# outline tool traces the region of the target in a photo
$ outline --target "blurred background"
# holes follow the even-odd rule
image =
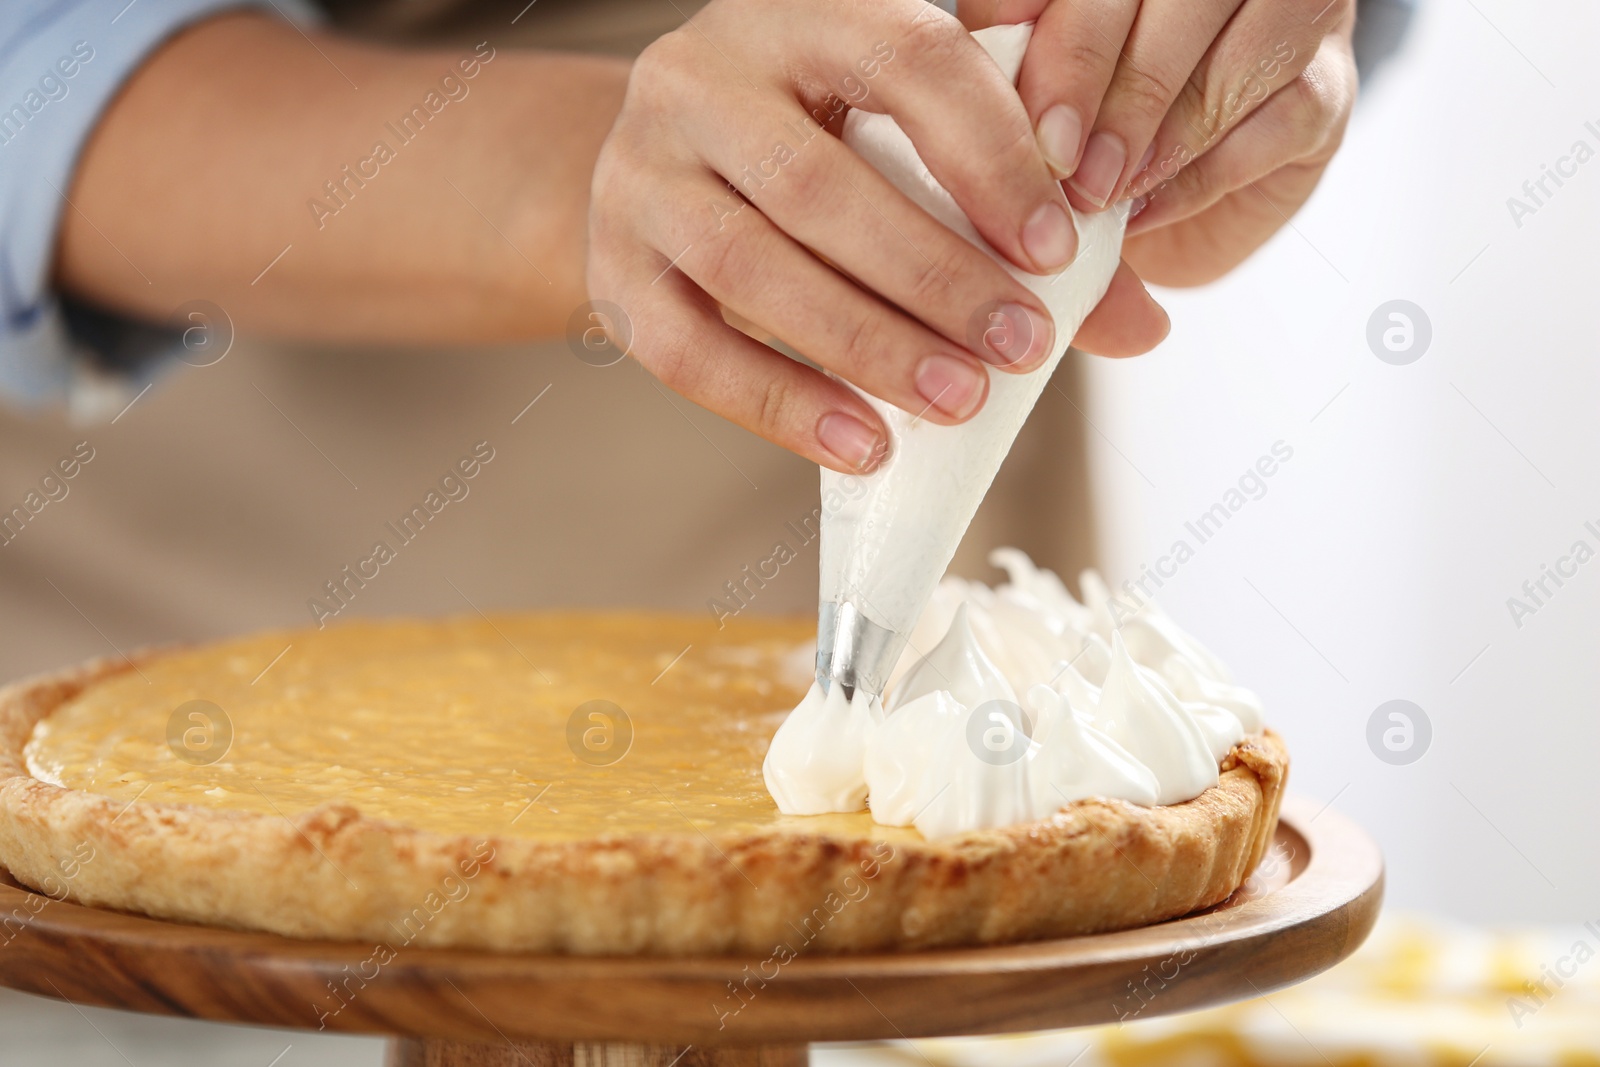
[[[1106,570],[1119,578],[1152,563],[1278,439],[1295,455],[1160,592],[1164,605],[1258,688],[1293,742],[1295,789],[1332,801],[1378,836],[1389,858],[1389,902],[1473,921],[1578,922],[1600,918],[1600,851],[1577,844],[1574,833],[1600,810],[1600,719],[1590,711],[1600,666],[1589,650],[1600,631],[1600,570],[1547,584],[1541,607],[1522,589],[1582,540],[1600,548],[1585,524],[1600,516],[1594,412],[1600,389],[1594,310],[1581,294],[1599,278],[1600,184],[1585,165],[1529,215],[1507,207],[1581,141],[1600,150],[1596,74],[1573,39],[1596,27],[1593,6],[1472,2],[1423,4],[1401,53],[1370,81],[1341,153],[1312,201],[1260,255],[1209,289],[1162,294],[1175,322],[1172,337],[1146,359],[1087,364],[1098,433],[1089,437]],[[1395,699],[1415,703],[1431,726],[1431,740],[1383,760],[1368,749],[1368,718]],[[1392,312],[1415,319],[1411,350],[1391,353],[1381,342]]]
[[[1396,52],[1367,81],[1344,147],[1312,200],[1270,244],[1222,283],[1160,296],[1173,315],[1173,335],[1152,355],[1117,363],[1075,357],[1034,417],[958,563],[984,578],[983,553],[1009,539],[1067,573],[1094,560],[1115,584],[1155,566],[1182,539],[1196,551],[1160,589],[1159,602],[1261,694],[1294,755],[1292,789],[1353,817],[1380,841],[1388,861],[1388,918],[1359,958],[1310,984],[1249,1005],[1105,1030],[998,1040],[819,1050],[819,1060],[940,1063],[1592,1063],[1600,1061],[1600,962],[1600,854],[1589,832],[1600,809],[1600,725],[1590,707],[1600,674],[1600,562],[1526,592],[1581,541],[1600,552],[1595,296],[1600,276],[1600,76],[1590,54],[1600,23],[1594,4],[1450,0],[1420,6]],[[439,613],[574,604],[700,609],[815,503],[816,470],[666,393],[631,363],[592,368],[559,343],[490,352],[336,352],[266,345],[241,336],[219,364],[171,369],[146,393],[106,394],[98,421],[53,410],[0,412],[0,498],[7,508],[82,441],[94,452],[77,479],[0,552],[0,594],[7,606],[0,675],[9,679],[147,643],[309,623],[306,602],[480,439],[492,442],[496,459],[401,558],[358,595],[350,614]],[[379,1042],[141,1018],[0,992],[0,1064],[378,1064]],[[423,3],[345,17],[370,34],[525,42],[627,53],[682,22],[677,4],[538,5],[510,29],[518,4],[475,6],[466,25]],[[1188,528],[1280,441],[1293,457],[1203,545]],[[752,611],[812,611],[816,560],[808,553],[763,590]],[[1534,1006],[1528,987],[1566,960],[1575,972]],[[1577,155],[1562,177],[1534,201],[1523,186]]]

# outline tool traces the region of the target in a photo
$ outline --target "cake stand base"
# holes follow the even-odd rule
[[[806,1044],[793,1044],[711,1048],[615,1043],[504,1042],[499,1044],[468,1043],[430,1039],[396,1039],[390,1046],[386,1067],[805,1067],[808,1055]]]

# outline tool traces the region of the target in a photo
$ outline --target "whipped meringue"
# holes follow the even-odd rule
[[[777,731],[764,763],[764,779],[781,812],[798,815],[869,810],[877,823],[915,827],[929,839],[1045,818],[1074,801],[1094,796],[1148,806],[1181,803],[1219,782],[1219,763],[1238,742],[1262,729],[1261,704],[1253,693],[1234,684],[1224,664],[1150,603],[1133,609],[1115,599],[1092,570],[1079,580],[1086,601],[1076,600],[1055,574],[1037,567],[1021,551],[1000,548],[989,557],[1010,576],[999,588],[948,576],[938,585],[915,626],[883,700],[815,684]]]
[[[964,706],[973,707],[991,700],[1015,701],[1016,695],[1007,679],[980,649],[971,630],[967,605],[961,602],[957,607],[944,636],[927,654],[922,656],[905,672],[887,704],[887,710],[891,711],[929,693],[944,691]]]
[[[763,767],[765,785],[784,814],[807,815],[859,811],[867,798],[867,786],[863,773],[867,741],[884,717],[880,702],[861,690],[848,699],[840,685],[825,691],[815,680],[802,701],[781,724],[770,745]]]

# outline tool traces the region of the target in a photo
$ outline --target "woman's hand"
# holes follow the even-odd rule
[[[1044,304],[982,251],[929,216],[835,137],[847,106],[891,114],[988,242],[1018,267],[1034,273],[1054,273],[1074,258],[1078,241],[1061,186],[1042,156],[1018,95],[959,23],[922,0],[814,0],[785,4],[715,0],[684,26],[649,47],[633,71],[623,110],[595,168],[590,221],[590,295],[620,307],[629,320],[632,354],[665,384],[716,413],[823,465],[842,471],[870,470],[885,455],[886,433],[872,408],[839,381],[763,345],[725,320],[721,309],[785,341],[814,362],[872,394],[931,421],[949,424],[969,418],[985,400],[988,362],[1021,373],[1037,367],[1056,344]],[[972,328],[997,309],[1013,328],[1007,332]],[[985,340],[1005,333],[1016,340],[994,349]]]
[[[970,28],[1038,19],[1018,85],[1042,150],[1079,210],[1099,210],[1120,199],[1132,199],[1136,210],[1124,248],[1124,259],[1142,278],[1161,285],[1197,285],[1221,276],[1266,241],[1309,196],[1341,140],[1357,90],[1350,44],[1356,5],[1348,0],[959,0],[962,19]],[[1137,300],[1120,305],[1108,298],[1085,323],[1074,343],[1090,351],[1126,355],[1131,337],[1149,329],[1136,318],[1152,311]]]

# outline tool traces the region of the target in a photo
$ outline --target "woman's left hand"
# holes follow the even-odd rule
[[[1309,196],[1340,143],[1358,89],[1351,48],[1355,0],[960,0],[958,14],[969,28],[1037,20],[1018,86],[1046,159],[1064,182],[1070,200],[1079,210],[1096,211],[1127,198],[1136,209],[1123,250],[1126,267],[1073,343],[1106,356],[1146,351],[1166,331],[1143,319],[1161,312],[1132,294],[1140,279],[1171,287],[1204,284],[1231,270],[1279,229]]]

